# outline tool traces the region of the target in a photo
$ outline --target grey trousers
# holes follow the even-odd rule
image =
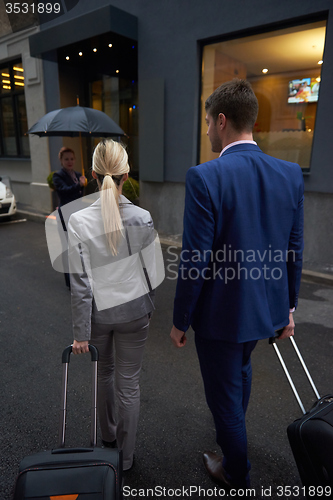
[[[116,325],[92,324],[91,337],[91,343],[96,346],[99,352],[98,373],[98,410],[102,439],[106,441],[111,442],[117,439],[117,447],[123,451],[123,468],[127,471],[132,465],[140,406],[140,394],[139,379],[143,356],[145,342],[147,338],[149,323],[148,314],[140,319]]]

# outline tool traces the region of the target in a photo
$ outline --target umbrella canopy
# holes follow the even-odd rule
[[[126,135],[122,129],[107,115],[101,111],[77,105],[74,107],[69,107],[52,111],[45,115],[29,129],[27,133],[37,135],[41,137],[48,136],[71,136],[69,137],[81,136],[92,137],[90,136],[101,137],[122,136]]]

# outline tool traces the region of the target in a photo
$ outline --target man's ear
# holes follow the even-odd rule
[[[217,121],[218,119],[218,125],[220,130],[223,130],[225,128],[226,124],[226,116],[222,113],[221,112],[218,116]]]

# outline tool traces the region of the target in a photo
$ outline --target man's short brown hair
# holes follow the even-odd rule
[[[249,82],[248,81],[235,78],[231,81],[224,83],[213,92],[207,99],[205,103],[205,111],[210,114],[216,123],[218,115],[222,113],[230,120],[234,128],[238,132],[251,132],[255,124],[258,113],[258,101]]]

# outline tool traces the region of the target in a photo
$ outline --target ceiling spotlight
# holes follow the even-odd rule
[[[119,73],[119,70],[116,70],[116,73]]]
[[[67,62],[70,58],[69,56],[66,56],[66,57]]]
[[[268,70],[269,69],[266,68],[262,69],[262,73],[266,74],[267,72],[268,74]]]
[[[111,42],[108,46],[111,48],[112,46]]]
[[[320,65],[324,64],[323,63],[323,60],[319,60],[318,63]]]
[[[79,55],[80,57],[84,55],[83,54],[82,52],[79,52]]]
[[[97,48],[93,48],[93,52],[97,52]]]

